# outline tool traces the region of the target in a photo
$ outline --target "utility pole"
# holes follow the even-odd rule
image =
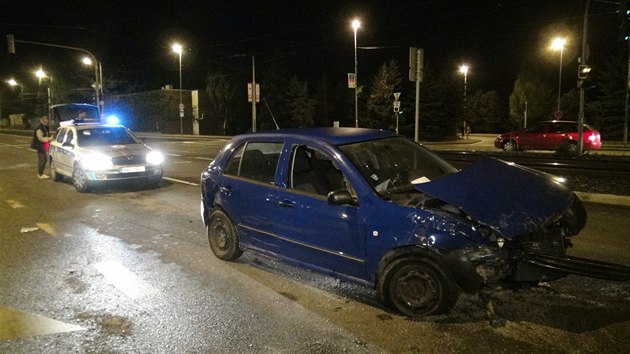
[[[423,49],[419,48],[411,47],[409,54],[409,81],[415,81],[416,86],[415,107],[415,126],[414,141],[419,143],[419,113],[420,83],[423,78]]]
[[[256,124],[257,126],[256,117],[256,90],[255,69],[255,56],[252,56],[252,132],[256,132]]]

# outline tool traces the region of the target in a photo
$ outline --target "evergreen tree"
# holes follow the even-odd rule
[[[402,78],[397,63],[393,58],[391,60],[383,64],[372,81],[370,92],[367,103],[369,113],[362,125],[366,127],[395,130],[395,121],[392,105],[394,100],[393,93],[401,86]]]
[[[627,75],[626,68],[626,55],[623,51],[619,51],[614,55],[610,56],[610,61],[604,64],[600,70],[595,70],[592,74],[592,82],[584,82],[588,91],[593,91],[586,103],[586,108],[585,121],[592,125],[599,130],[602,136],[602,140],[621,140],[623,137],[623,131],[625,111],[624,109],[627,89],[626,82]],[[597,84],[593,89],[593,83]]]
[[[528,126],[535,122],[550,119],[552,113],[555,109],[556,97],[553,90],[537,67],[526,63],[519,73],[512,93],[509,99],[509,110],[510,122],[513,129],[523,127],[525,106],[527,105],[527,121]]]
[[[314,125],[315,101],[310,98],[308,91],[308,82],[302,82],[294,75],[289,82],[285,95],[289,112],[289,127],[311,127]]]

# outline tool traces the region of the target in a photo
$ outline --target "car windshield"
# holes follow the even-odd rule
[[[388,197],[392,194],[413,190],[413,184],[426,183],[448,174],[457,172],[458,170],[425,148],[403,137],[393,137],[384,139],[367,141],[339,146],[340,150],[346,155],[360,172],[364,178],[380,196]]]
[[[78,130],[78,146],[96,146],[119,145],[136,144],[141,143],[123,127],[100,127],[96,128]]]

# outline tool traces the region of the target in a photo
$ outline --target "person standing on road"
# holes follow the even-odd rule
[[[44,173],[45,168],[48,158],[48,153],[50,142],[52,139],[49,129],[49,118],[45,115],[40,119],[40,123],[35,129],[33,133],[33,139],[31,145],[31,147],[37,151],[38,159],[38,179],[47,179],[50,177]]]

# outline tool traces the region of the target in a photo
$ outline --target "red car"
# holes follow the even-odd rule
[[[573,153],[577,152],[578,131],[577,122],[573,121],[554,121],[537,122],[529,128],[504,134],[497,137],[494,144],[498,148],[508,151],[525,150],[559,150],[564,149],[569,153]],[[601,148],[601,142],[600,133],[586,124],[584,124],[583,133],[583,150],[596,150]]]

